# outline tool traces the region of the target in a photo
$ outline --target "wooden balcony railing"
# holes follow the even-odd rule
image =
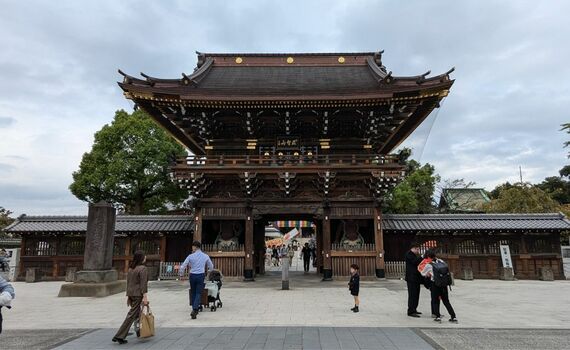
[[[300,166],[304,165],[345,166],[364,165],[371,166],[394,165],[399,165],[400,161],[397,156],[387,155],[355,154],[328,154],[326,155],[281,155],[271,155],[267,156],[263,155],[238,155],[198,156],[189,156],[185,158],[181,158],[177,160],[177,167],[194,167],[249,166],[280,166],[285,165]]]

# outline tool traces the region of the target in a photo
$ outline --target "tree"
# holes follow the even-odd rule
[[[502,191],[515,187],[517,185],[514,185],[507,181],[503,184],[501,184],[497,186],[490,192],[489,193],[491,199],[497,199]]]
[[[569,135],[570,133],[570,123],[565,123],[560,126],[562,126],[561,131],[566,131]],[[564,141],[564,147],[570,147],[570,141],[566,141],[565,143]],[[569,159],[570,157],[570,152],[568,155]]]
[[[492,213],[539,213],[558,212],[560,209],[560,205],[541,189],[528,183],[523,184],[516,184],[509,187],[505,186],[500,189],[497,197],[490,202],[483,205],[483,209],[487,212]]]
[[[434,212],[434,207],[433,196],[436,183],[440,182],[440,177],[435,172],[435,167],[427,163],[422,166],[420,163],[414,160],[407,160],[410,155],[409,149],[403,149],[399,154],[401,160],[406,163],[406,173],[409,175],[385,197],[387,197],[384,210],[388,213],[416,213],[421,214]]]
[[[169,167],[174,158],[187,155],[183,147],[181,146],[142,111],[138,110],[130,114],[120,109],[115,114],[113,122],[95,133],[95,139],[91,151],[83,155],[78,171],[73,173],[73,182],[69,187],[72,193],[79,199],[90,202],[107,201],[122,209],[128,214],[144,214],[154,211],[164,210],[167,204],[178,204],[188,197],[187,192],[179,188],[169,177]]]
[[[3,231],[4,228],[11,224],[11,223],[15,220],[9,216],[14,212],[12,212],[0,206],[0,237],[6,236],[6,235]]]
[[[560,204],[566,204],[570,203],[570,181],[561,176],[552,176],[546,178],[539,184],[537,186]]]

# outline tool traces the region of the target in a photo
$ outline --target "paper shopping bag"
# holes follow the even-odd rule
[[[147,305],[142,307],[140,317],[140,338],[146,338],[154,336],[155,331],[154,324],[154,316],[149,306]],[[146,308],[146,313],[144,312]]]

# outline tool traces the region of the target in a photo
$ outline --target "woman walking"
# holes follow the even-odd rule
[[[146,257],[143,251],[139,250],[134,253],[133,259],[130,264],[127,279],[127,305],[131,307],[123,323],[116,334],[111,341],[121,344],[127,343],[126,338],[129,330],[134,322],[139,320],[142,305],[148,305],[147,291],[148,289],[148,275],[146,266],[144,265],[146,261]],[[139,331],[137,329],[137,337]]]

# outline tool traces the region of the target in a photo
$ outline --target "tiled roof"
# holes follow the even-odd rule
[[[194,227],[193,218],[186,216],[160,215],[117,215],[115,230],[117,234],[125,233],[144,232],[155,232],[170,233],[179,232],[179,233],[192,231]],[[22,216],[4,230],[7,232],[16,233],[39,232],[46,232],[79,233],[86,232],[87,224],[87,216]]]
[[[525,230],[570,230],[570,221],[562,213],[550,213],[546,214],[387,214],[383,216],[383,229],[387,231],[468,231],[483,230],[502,231]]]

